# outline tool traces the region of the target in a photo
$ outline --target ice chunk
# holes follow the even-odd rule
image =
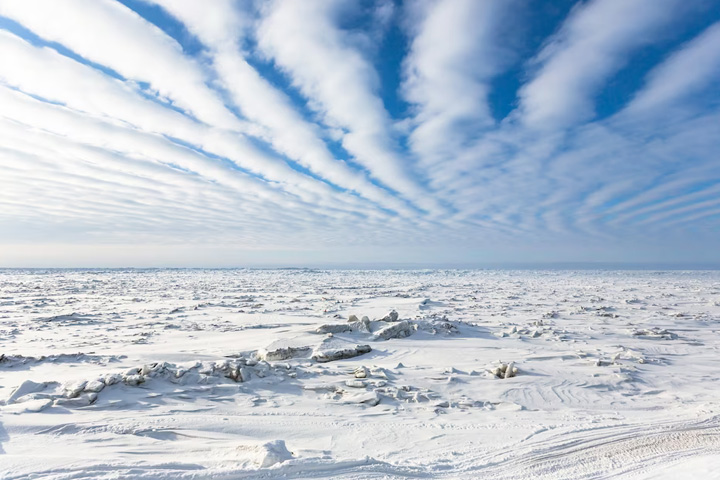
[[[511,362],[505,367],[504,378],[506,379],[515,376],[514,368],[514,364],[515,363]]]
[[[380,319],[380,321],[390,322],[394,322],[398,321],[399,315],[397,311],[393,310]]]
[[[264,450],[264,456],[260,464],[261,468],[266,468],[293,458],[292,457],[292,453],[288,450],[284,441],[282,440],[275,440],[267,443],[262,446]]]
[[[353,331],[364,333],[370,333],[370,322],[367,317],[363,317],[361,321],[354,322],[348,325]]]
[[[355,379],[351,380],[347,380],[345,381],[345,385],[352,388],[364,388],[367,386],[367,382],[364,380],[358,379]]]
[[[322,334],[333,333],[331,334],[348,332],[352,330],[351,326],[346,324],[323,324],[314,331],[319,334]]]
[[[518,368],[514,366],[514,362],[510,362],[509,364],[502,363],[498,366],[490,370],[490,373],[499,378],[505,379],[513,377],[518,373]]]
[[[667,330],[655,327],[650,329],[637,329],[632,331],[631,334],[642,338],[663,339],[675,339],[679,337],[675,334]]]
[[[393,338],[402,338],[410,336],[415,331],[415,327],[405,320],[386,326],[376,331],[373,336],[373,340],[387,340]]]
[[[311,347],[307,346],[287,346],[285,347],[279,347],[269,350],[263,350],[259,352],[259,356],[266,361],[280,361],[300,357],[304,357],[311,351]]]
[[[25,380],[22,384],[15,388],[6,401],[6,404],[10,404],[15,402],[19,398],[29,394],[38,392],[42,391],[47,388],[49,382],[40,382],[40,383],[29,380]]]
[[[243,362],[248,366],[254,367],[260,360],[271,361],[281,361],[293,358],[307,358],[312,349],[312,346],[317,340],[308,335],[302,335],[297,337],[283,338],[279,338],[257,352],[250,358]]]
[[[251,372],[249,368],[246,367],[242,367],[239,369],[237,381],[242,382],[246,382],[250,380],[251,378]]]
[[[251,462],[260,468],[267,468],[293,458],[292,454],[287,448],[283,440],[275,440],[264,444],[252,446],[242,445],[236,448],[240,453],[249,454]]]
[[[123,377],[123,380],[127,385],[132,386],[136,386],[141,383],[145,382],[145,377],[142,375],[134,374],[136,375],[127,375]]]
[[[368,345],[353,345],[349,346],[330,343],[331,344],[322,344],[313,351],[311,358],[318,362],[326,362],[350,358],[352,358],[369,352],[373,349]]]
[[[325,391],[334,392],[338,390],[337,386],[327,383],[321,383],[317,384],[307,384],[303,386],[303,390],[316,391]]]
[[[86,386],[85,384],[84,391],[89,392],[100,392],[105,386],[105,382],[99,379],[97,379],[89,382],[87,382]]]
[[[31,398],[32,394],[20,398],[18,403],[4,408],[5,413],[37,413],[52,405],[53,401],[49,398]],[[27,400],[24,398],[30,398]]]
[[[103,377],[103,380],[106,386],[109,386],[121,382],[123,379],[122,375],[118,374],[108,374]]]
[[[93,392],[88,393],[84,393],[76,397],[70,398],[59,398],[54,401],[55,405],[68,407],[73,408],[88,406],[94,403],[98,399],[98,394]]]
[[[68,398],[74,398],[78,397],[85,387],[88,381],[80,381],[76,382],[68,383],[64,385],[65,396]]]
[[[350,404],[363,404],[371,406],[377,406],[380,402],[380,395],[376,392],[373,391],[369,392],[343,396],[343,403]]]

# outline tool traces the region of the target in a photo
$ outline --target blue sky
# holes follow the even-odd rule
[[[470,266],[525,263],[592,262],[719,265],[720,256],[720,10],[715,0],[593,0],[583,1],[477,0],[358,1],[28,0],[0,2],[0,266],[82,266],[439,265]]]

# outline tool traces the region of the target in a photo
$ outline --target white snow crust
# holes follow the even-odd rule
[[[588,271],[355,271],[294,269],[272,270],[0,270],[0,479],[75,479],[402,478],[582,479],[601,478],[720,478],[720,272]]]

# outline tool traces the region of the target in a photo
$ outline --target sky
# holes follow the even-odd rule
[[[335,0],[0,0],[0,267],[72,267],[181,266],[196,267],[354,265],[480,266],[490,264],[594,262],[718,265],[720,261],[720,10],[717,0]]]

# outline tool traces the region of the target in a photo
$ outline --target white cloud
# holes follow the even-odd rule
[[[121,81],[114,79],[59,54],[52,49],[35,47],[9,33],[0,32],[0,55],[18,68],[0,70],[0,81],[26,92],[52,101],[59,102],[73,109],[105,120],[130,124],[142,130],[180,139],[206,151],[231,160],[242,168],[261,176],[310,204],[323,202],[328,206],[338,205],[338,199],[331,188],[294,170],[281,160],[262,153],[241,135],[220,129],[214,129],[195,123],[178,113],[143,98]],[[341,198],[346,202],[356,203],[350,195]],[[42,73],[47,69],[53,72],[52,79]]]
[[[677,51],[668,59],[651,72],[646,86],[639,92],[625,110],[624,115],[653,115],[670,107],[685,99],[689,96],[717,83],[720,76],[720,22],[712,25],[686,45]]]
[[[201,13],[205,7],[193,0],[153,0],[183,22],[190,31],[209,47],[212,60],[223,88],[229,92],[235,104],[246,117],[267,129],[266,139],[276,151],[291,158],[321,177],[342,188],[349,189],[379,204],[408,216],[414,216],[414,212],[396,198],[368,181],[363,174],[350,168],[345,162],[335,159],[321,138],[317,127],[305,121],[292,105],[287,95],[274,87],[255,70],[245,59],[241,47],[249,23],[248,12],[241,12],[237,4],[230,1],[216,2],[212,16],[206,16]]]
[[[378,180],[386,186],[400,193],[420,207],[438,213],[438,207],[435,201],[427,195],[413,178],[411,169],[400,157],[396,149],[391,120],[377,92],[379,87],[377,73],[360,51],[352,47],[348,39],[336,23],[340,3],[310,0],[305,2],[281,1],[267,2],[257,33],[260,48],[291,76],[292,82],[310,101],[310,106],[319,111],[328,126],[342,130],[341,142],[344,148]]]
[[[206,86],[206,79],[197,62],[183,55],[181,46],[158,28],[118,2],[106,0],[24,0],[20,2],[0,2],[0,14],[17,21],[46,40],[58,42],[86,59],[114,70],[127,79],[149,83],[152,90],[205,123],[223,128],[242,129],[242,124],[223,104],[216,94]]]
[[[144,0],[161,7],[186,27],[199,51],[188,52],[156,25],[169,20],[158,9],[146,19],[122,4],[108,0],[25,1],[0,3],[0,11],[50,44],[42,48],[21,37],[27,34],[5,21],[0,38],[0,244],[90,244],[87,250],[127,252],[127,244],[146,245],[146,252],[188,252],[188,245],[206,245],[207,259],[251,251],[296,261],[350,252],[359,262],[382,250],[386,258],[460,259],[464,253],[481,252],[487,259],[512,260],[514,250],[539,260],[548,251],[561,256],[586,249],[622,248],[655,239],[669,249],[668,230],[679,240],[687,227],[704,239],[716,228],[720,107],[713,89],[720,74],[718,23],[679,46],[670,42],[694,27],[681,21],[691,9],[677,0],[581,1],[537,52],[524,51],[530,42],[516,20],[532,18],[532,1],[421,0],[399,7],[391,1],[240,1]],[[665,48],[665,58],[653,67],[633,99],[607,118],[594,119],[595,99],[644,47]],[[529,78],[519,76],[518,109],[498,122],[489,107],[509,90],[493,91],[501,76],[527,61]],[[395,117],[383,102],[410,102],[406,118]],[[407,51],[399,51],[398,32],[406,34]],[[337,159],[335,142],[340,143],[349,159]]]
[[[520,92],[520,113],[522,121],[529,126],[546,129],[566,127],[592,118],[594,114],[594,97],[609,77],[626,64],[632,54],[640,48],[651,43],[664,34],[664,28],[678,17],[679,0],[593,0],[576,7],[557,34],[552,37],[533,62],[539,64],[539,71],[530,82],[523,86]]]
[[[517,3],[510,1],[436,0],[409,4],[411,16],[419,21],[408,26],[412,36],[410,51],[404,61],[404,75],[403,92],[408,101],[416,106],[415,127],[410,136],[411,145],[425,164],[450,160],[455,157],[468,140],[477,136],[480,131],[495,124],[487,102],[490,81],[511,63],[513,54],[501,37],[508,12]]]

